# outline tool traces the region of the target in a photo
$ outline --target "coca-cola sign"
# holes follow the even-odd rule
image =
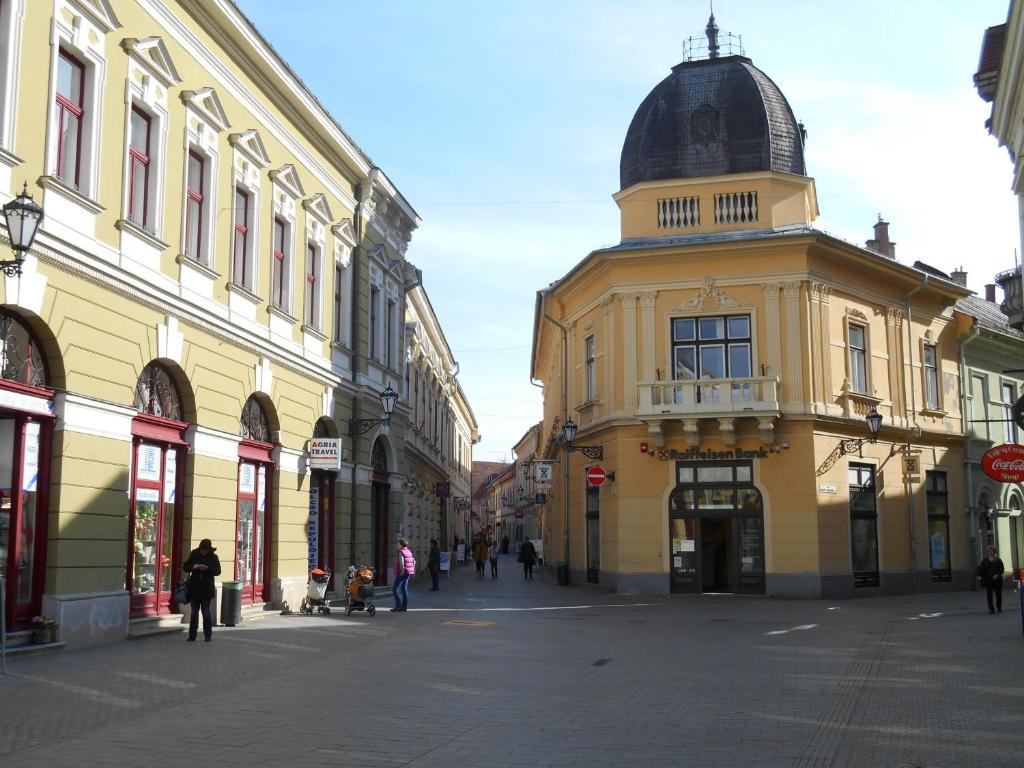
[[[982,458],[982,468],[987,475],[995,480],[1002,482],[1024,482],[1024,445],[1010,443],[996,446],[987,451]]]

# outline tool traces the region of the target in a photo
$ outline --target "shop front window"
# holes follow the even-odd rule
[[[929,471],[926,474],[926,490],[928,525],[928,541],[932,579],[937,582],[951,582],[951,570],[949,544],[949,519],[947,477],[945,472]]]
[[[851,556],[855,587],[879,586],[877,523],[877,512],[875,490],[875,468],[870,465],[855,464],[851,463],[849,467],[849,480],[851,531]]]

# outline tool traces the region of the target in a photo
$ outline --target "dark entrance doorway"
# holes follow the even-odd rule
[[[763,594],[765,590],[764,575],[763,504],[760,492],[752,483],[752,462],[717,462],[677,462],[677,485],[670,496],[669,531],[671,546],[670,591],[674,593],[718,592]]]
[[[736,592],[735,556],[732,539],[732,520],[727,517],[710,517],[701,519],[700,523],[701,547],[701,588],[703,592]]]
[[[388,476],[386,452],[379,439],[373,446],[371,457],[372,471],[371,498],[372,533],[372,548],[373,564],[376,574],[376,584],[385,586],[388,582],[388,559],[390,550],[389,539],[389,522],[390,488]]]

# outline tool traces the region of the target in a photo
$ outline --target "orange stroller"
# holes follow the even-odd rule
[[[347,568],[346,587],[346,598],[345,611],[346,617],[356,610],[365,610],[371,618],[375,613],[374,596],[375,592],[374,587],[375,571],[371,566],[351,565]]]

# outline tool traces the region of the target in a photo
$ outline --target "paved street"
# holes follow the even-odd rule
[[[981,593],[827,602],[720,596],[656,598],[606,594],[587,585],[559,589],[550,572],[524,583],[512,557],[502,557],[500,579],[479,581],[464,567],[435,594],[417,584],[407,614],[390,613],[390,598],[381,599],[378,616],[275,617],[218,630],[212,643],[185,644],[183,635],[166,635],[92,649],[12,659],[0,685],[0,765],[14,766],[459,766],[489,768],[548,766],[756,766],[786,768],[1021,766],[1024,761],[1024,671],[1007,674],[1024,652],[1017,595],[1008,591],[1005,614],[989,616]]]

